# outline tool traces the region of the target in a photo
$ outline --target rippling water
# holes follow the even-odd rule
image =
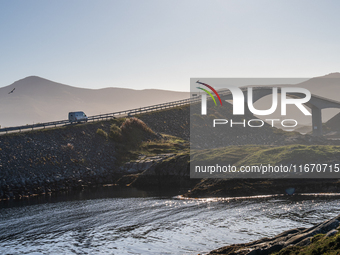
[[[228,199],[181,199],[177,197],[148,197],[147,194],[135,191],[129,194],[119,193],[115,190],[106,190],[105,193],[91,194],[92,198],[79,194],[71,199],[61,198],[27,204],[13,203],[9,205],[3,204],[0,210],[0,254],[195,254],[208,251],[228,244],[246,242],[264,237],[269,237],[291,228],[300,227],[308,227],[339,214],[340,195],[305,195],[283,196],[251,197]]]

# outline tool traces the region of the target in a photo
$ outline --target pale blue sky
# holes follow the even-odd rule
[[[190,84],[190,77],[312,77],[340,71],[340,46],[339,19],[340,1],[286,0],[250,0],[246,1],[210,0],[173,0],[169,1],[161,0],[36,0],[0,0],[0,87],[8,85],[17,80],[31,75],[35,75],[66,84],[87,88],[120,87],[140,89],[153,88],[188,91]]]

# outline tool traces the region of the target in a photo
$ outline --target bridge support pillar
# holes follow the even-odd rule
[[[313,136],[322,136],[322,120],[321,109],[314,106],[312,108],[312,122]]]

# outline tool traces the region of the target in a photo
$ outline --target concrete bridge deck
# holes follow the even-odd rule
[[[340,102],[338,101],[322,97],[317,95],[311,94],[311,98],[305,105],[311,109],[312,113],[312,120],[313,136],[322,136],[322,109],[331,108],[340,108]],[[253,95],[253,103],[266,96],[272,94],[272,87],[257,87],[252,87]],[[232,93],[228,90],[219,90],[218,92],[222,100],[232,100]],[[292,98],[304,98],[306,95],[299,93],[287,93],[288,96]],[[248,88],[241,88],[244,95],[245,104],[248,104],[246,100],[248,92]],[[278,93],[281,93],[281,89],[282,88],[278,87]],[[293,88],[295,86],[290,86]]]

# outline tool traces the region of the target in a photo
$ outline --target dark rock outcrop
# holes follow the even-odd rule
[[[176,154],[178,155],[170,154],[165,154],[160,158],[156,161],[154,161],[152,165],[141,173],[133,175],[127,175],[122,177],[118,182],[120,184],[124,184],[135,187],[143,189],[160,189],[165,188],[188,187],[192,187],[201,180],[195,179],[190,179],[189,158],[189,154]],[[146,160],[150,161],[150,158],[146,158]]]
[[[223,247],[212,251],[207,254],[212,255],[222,254],[229,255],[265,255],[280,251],[281,249],[292,246],[305,246],[310,244],[312,237],[318,234],[326,234],[326,236],[330,236],[334,235],[338,232],[337,228],[339,227],[340,221],[340,216],[335,217],[335,218],[328,220],[313,227],[309,228],[298,228],[286,231],[272,238],[265,238],[255,241],[249,243],[232,245]]]

